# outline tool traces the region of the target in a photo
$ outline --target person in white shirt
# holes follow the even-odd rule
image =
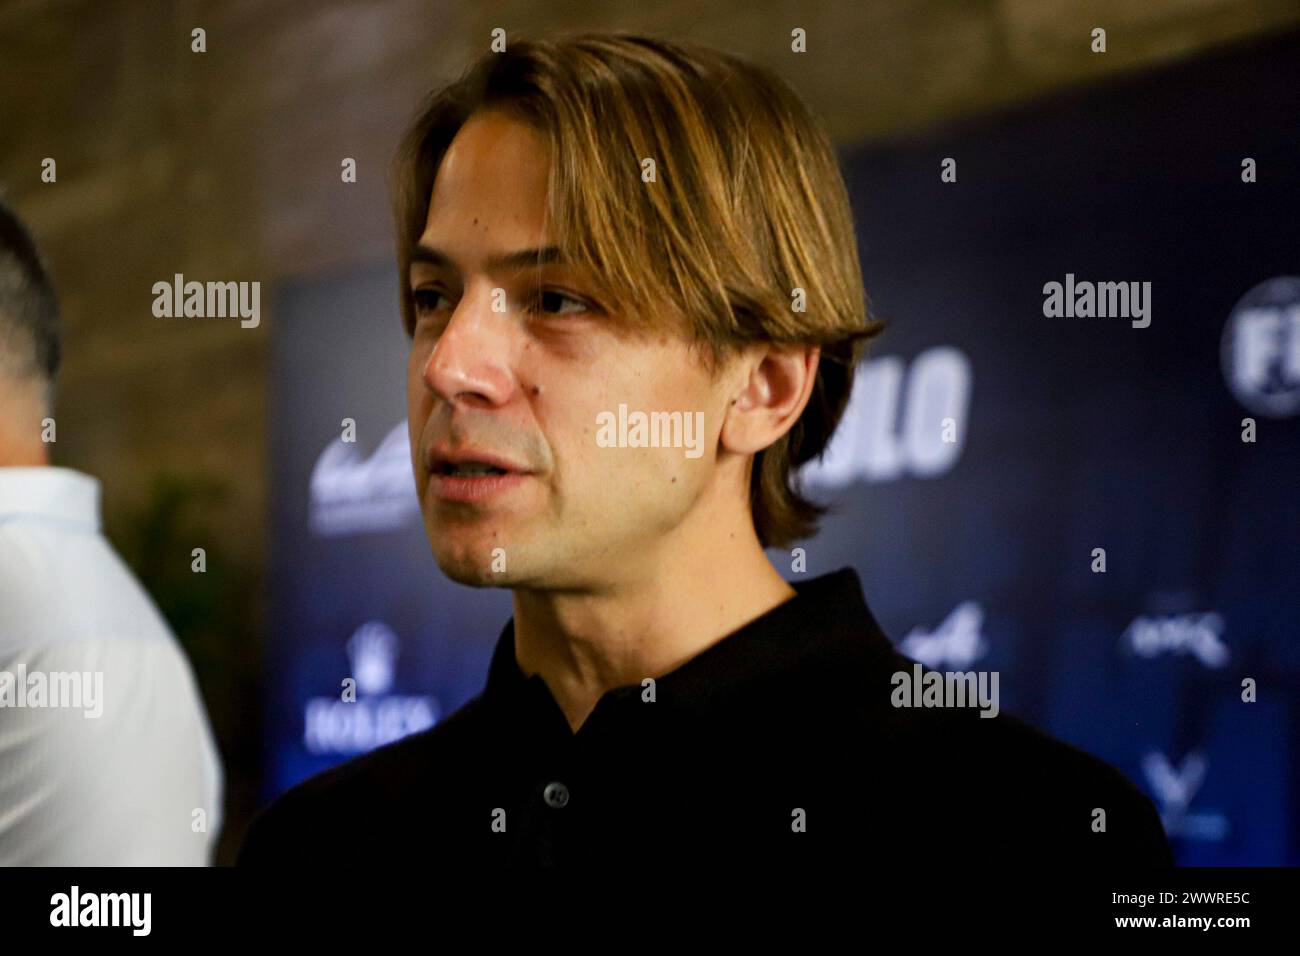
[[[0,201],[0,866],[88,866],[209,865],[222,820],[223,775],[211,729],[189,662],[154,604],[100,531],[100,482],[73,469],[51,466],[42,433],[51,414],[59,356],[58,302],[30,234]]]

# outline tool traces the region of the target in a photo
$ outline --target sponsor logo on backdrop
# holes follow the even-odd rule
[[[972,374],[969,358],[958,348],[945,346],[925,350],[909,362],[895,356],[877,358],[859,365],[846,411],[824,456],[805,465],[800,475],[808,488],[833,490],[859,482],[886,482],[905,477],[934,478],[949,472],[960,459],[965,442]]]
[[[354,444],[335,439],[322,451],[311,474],[309,493],[309,528],[317,536],[336,536],[395,530],[413,522],[420,513],[411,464],[407,426],[404,420],[393,427],[370,456],[366,458]]]
[[[1227,816],[1217,812],[1191,812],[1189,806],[1203,784],[1208,768],[1208,759],[1200,752],[1190,752],[1176,770],[1162,752],[1151,752],[1142,759],[1142,767],[1158,804],[1162,821],[1169,836],[1217,843],[1226,837],[1229,827]]]
[[[1140,615],[1133,620],[1121,635],[1121,645],[1141,657],[1152,658],[1162,654],[1191,655],[1209,668],[1223,668],[1230,658],[1229,649],[1222,639],[1225,625],[1223,616],[1215,612],[1174,615]]]
[[[440,715],[440,706],[434,697],[389,694],[394,684],[400,648],[397,635],[382,621],[370,621],[360,626],[347,642],[345,647],[358,692],[356,701],[343,701],[339,695],[309,698],[305,707],[304,745],[308,752],[315,754],[348,755],[361,753],[432,726]]]
[[[987,654],[988,646],[980,631],[985,614],[977,602],[967,601],[957,606],[933,631],[915,626],[899,643],[898,648],[904,654],[930,668],[938,670],[948,667],[964,669]]]
[[[1300,277],[1277,277],[1256,285],[1239,300],[1228,317],[1221,341],[1222,366],[1227,385],[1240,404],[1255,414],[1273,418],[1289,417],[1300,411]]]

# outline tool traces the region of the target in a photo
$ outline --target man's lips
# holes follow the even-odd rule
[[[508,457],[483,449],[467,446],[461,446],[453,449],[445,445],[433,445],[426,450],[425,463],[430,475],[436,476],[449,474],[462,465],[480,464],[499,469],[507,473],[520,475],[531,474],[532,470]]]
[[[487,450],[464,446],[454,449],[436,445],[427,450],[426,461],[429,471],[429,487],[433,494],[443,501],[474,505],[486,505],[497,497],[521,486],[533,472],[509,458]],[[455,473],[456,467],[467,464],[487,465],[500,471],[459,474]]]
[[[486,504],[500,496],[521,486],[530,479],[528,474],[517,472],[464,476],[434,474],[430,476],[428,487],[435,497],[444,501],[472,504]]]

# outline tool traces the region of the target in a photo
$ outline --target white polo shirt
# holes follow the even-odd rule
[[[223,776],[211,730],[189,663],[156,607],[100,531],[99,481],[64,467],[0,467],[0,865],[208,865],[221,827]]]

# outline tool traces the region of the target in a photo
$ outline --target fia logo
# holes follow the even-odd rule
[[[1229,388],[1240,403],[1253,413],[1274,418],[1288,417],[1300,410],[1300,277],[1278,277],[1263,282],[1246,293],[1233,308],[1226,323],[1221,342],[1221,355],[1223,370]]]
[[[940,625],[931,632],[915,626],[898,645],[902,653],[932,669],[944,669],[945,665],[961,671],[986,654],[988,647],[980,632],[985,613],[977,602],[967,601],[957,606]]]

